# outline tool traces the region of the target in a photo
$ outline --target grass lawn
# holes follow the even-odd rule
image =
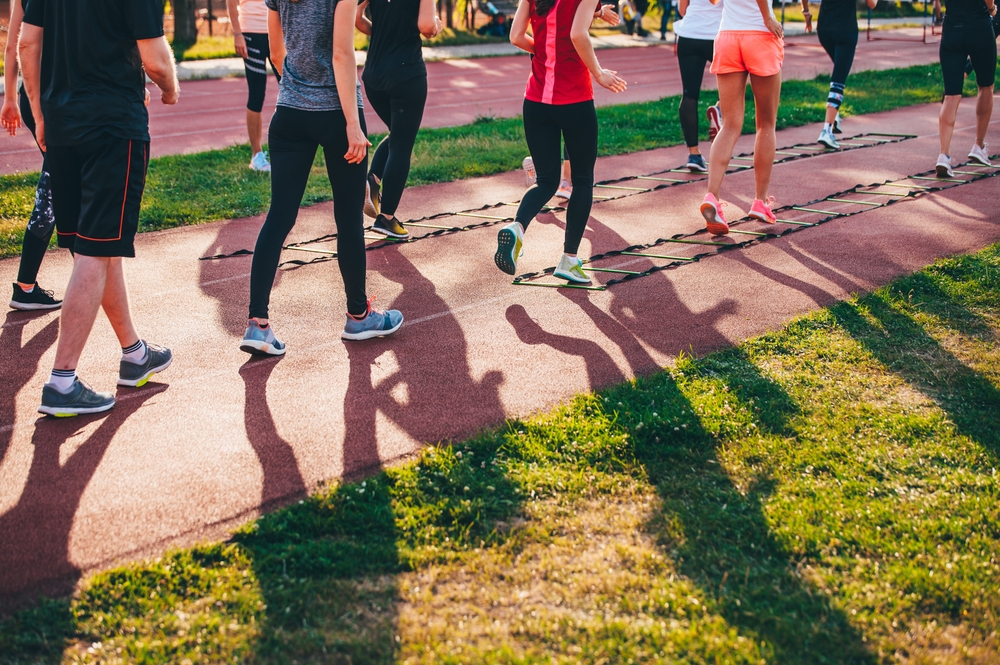
[[[352,484],[335,484],[303,501],[247,524],[228,543],[205,545],[97,574],[84,581],[78,598],[47,600],[0,623],[0,662],[269,663],[781,663],[785,664],[992,663],[1000,661],[1000,475],[1000,244],[974,255],[947,259],[875,292],[798,319],[781,330],[702,358],[681,357],[671,369],[599,393],[583,395],[550,413],[512,422],[469,441],[426,449],[416,460]]]
[[[141,230],[154,230],[215,220],[254,215],[269,207],[269,176],[247,170],[250,149],[244,146],[196,154],[164,157],[151,160],[141,217]],[[484,118],[472,124],[453,128],[421,130],[415,146],[409,186],[492,174],[518,168],[527,151],[520,118],[500,119]],[[598,108],[601,155],[610,155],[680,144],[683,140],[677,114],[678,96],[656,101]],[[932,65],[876,72],[863,72],[851,76],[851,90],[843,109],[845,115],[871,113],[941,99],[940,67]],[[17,255],[33,202],[36,175],[0,176],[0,257]],[[811,81],[786,81],[778,121],[778,128],[797,126],[823,120],[829,78],[819,77]],[[307,188],[305,204],[328,200],[331,195],[321,152]],[[707,91],[700,96],[702,109],[718,100],[715,92]],[[749,103],[743,131],[753,132],[752,103]],[[970,80],[965,91],[972,95],[976,87]],[[373,145],[382,137],[372,136]]]

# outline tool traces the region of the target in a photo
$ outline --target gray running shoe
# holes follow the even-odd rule
[[[266,328],[262,328],[253,321],[250,321],[240,345],[240,349],[245,352],[255,355],[272,355],[279,356],[284,354],[286,350],[286,345],[277,339],[273,332],[273,326],[270,325]]]
[[[76,378],[69,393],[62,393],[49,383],[43,385],[42,400],[38,411],[43,414],[58,417],[66,417],[104,412],[115,406],[115,398],[112,394],[95,392],[78,378]]]
[[[838,142],[834,136],[831,129],[824,128],[816,141],[829,149],[838,150],[840,147]]]
[[[148,351],[143,361],[137,363],[128,361],[123,358],[120,362],[120,375],[117,382],[118,386],[141,387],[155,374],[168,368],[172,361],[172,354],[169,349],[155,344],[144,342]]]
[[[366,317],[360,321],[348,314],[346,318],[345,327],[341,335],[344,340],[361,340],[390,335],[398,330],[403,322],[403,315],[397,310],[382,311],[371,308],[374,297],[368,300],[368,309]]]

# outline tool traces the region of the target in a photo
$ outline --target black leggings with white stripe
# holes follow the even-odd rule
[[[264,33],[243,33],[249,57],[244,59],[244,63],[248,90],[247,110],[257,113],[262,112],[266,92],[267,70],[266,62],[270,62],[276,78],[280,84],[280,77],[274,64],[271,60],[268,35]]]

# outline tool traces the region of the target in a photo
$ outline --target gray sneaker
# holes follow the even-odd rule
[[[137,363],[128,361],[123,358],[120,362],[120,375],[117,382],[118,386],[141,387],[155,374],[168,368],[172,361],[172,354],[169,349],[155,344],[144,342],[148,351],[143,361]]]
[[[255,355],[272,355],[279,356],[284,354],[286,350],[286,345],[275,337],[273,330],[273,326],[270,325],[266,328],[262,328],[253,321],[250,321],[240,345],[240,349],[245,352]]]
[[[361,320],[357,320],[349,314],[346,317],[345,327],[341,335],[344,340],[361,340],[390,335],[398,330],[403,322],[403,315],[397,310],[380,311],[372,308],[373,297],[368,302],[368,309],[366,317]]]
[[[66,417],[104,412],[115,406],[115,398],[112,394],[95,392],[78,378],[76,378],[69,393],[62,393],[49,383],[43,385],[42,400],[38,411],[43,414],[58,417]]]
[[[817,142],[823,145],[828,149],[839,150],[840,147],[838,142],[834,136],[831,129],[823,128]]]

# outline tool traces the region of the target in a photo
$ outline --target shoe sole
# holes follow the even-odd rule
[[[556,198],[561,199],[567,201],[571,198],[571,193],[561,192],[563,191],[557,191],[554,196]]]
[[[62,304],[61,302],[53,304],[31,303],[22,303],[12,300],[9,304],[10,308],[20,311],[35,311],[59,309]]]
[[[833,143],[827,141],[821,138],[816,141],[828,149],[835,150],[839,150],[840,147],[839,144]]]
[[[748,217],[767,224],[776,224],[777,220],[776,219],[770,219],[763,215],[753,212],[748,213]]]
[[[524,173],[526,186],[529,187],[533,186],[537,181],[537,175],[524,166],[522,162],[522,170]]]
[[[706,222],[707,230],[714,235],[725,235],[729,233],[729,226],[725,221],[720,219],[715,208],[711,203],[706,202],[701,204],[700,211]]]
[[[987,160],[983,161],[978,157],[970,153],[968,156],[972,163],[975,165],[990,167],[992,166],[992,163]]]
[[[948,168],[942,165],[936,165],[935,169],[937,177],[942,178],[949,178],[954,177],[954,173]]]
[[[378,212],[375,208],[370,199],[366,199],[363,207],[363,211],[365,215],[373,219],[378,217]]]
[[[240,350],[252,355],[259,355],[280,356],[285,354],[286,348],[279,349],[269,343],[255,340],[243,340],[240,345]]]
[[[709,140],[713,141],[721,129],[721,119],[719,116],[718,112],[714,107],[710,107],[707,111],[707,116],[709,123]]]
[[[516,260],[513,255],[517,239],[515,233],[508,229],[502,229],[498,234],[498,247],[494,257],[495,263],[498,268],[505,273],[513,276],[516,272]]]
[[[110,404],[96,407],[48,407],[44,405],[39,407],[38,412],[50,416],[60,418],[99,413],[107,411],[116,406],[113,400]]]
[[[556,270],[553,274],[554,277],[560,278],[572,283],[577,284],[592,284],[592,280],[588,278],[585,282],[574,276],[569,273],[563,272]]]
[[[388,336],[394,333],[400,328],[403,323],[402,319],[397,325],[390,329],[386,330],[371,330],[358,333],[348,333],[344,330],[341,335],[341,339],[352,341],[358,341],[380,337]]]
[[[380,213],[380,202],[378,199],[371,196],[371,192],[380,190],[376,190],[372,187],[380,187],[380,185],[374,185],[369,179],[367,182],[369,195],[365,197],[365,202],[363,208],[363,213],[373,219],[377,218]]]
[[[409,233],[401,234],[397,234],[383,228],[373,226],[371,229],[372,232],[380,234],[385,236],[394,238],[399,239],[409,239]]]
[[[166,369],[172,364],[172,358],[165,363],[157,367],[151,368],[140,378],[133,380],[119,378],[116,385],[128,387],[141,387],[146,384],[153,375]]]
[[[686,167],[690,172],[695,173],[707,173],[709,168],[694,164],[687,164]]]

